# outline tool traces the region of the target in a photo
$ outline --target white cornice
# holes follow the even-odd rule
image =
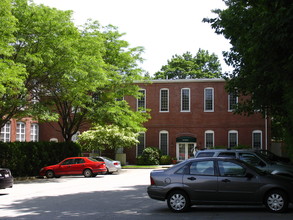
[[[157,80],[141,81],[137,81],[134,83],[181,83],[196,82],[200,83],[201,82],[225,82],[225,79],[219,78],[203,78],[199,79],[183,79],[167,80],[160,80],[162,79]]]

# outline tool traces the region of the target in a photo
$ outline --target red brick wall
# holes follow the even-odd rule
[[[159,147],[159,133],[164,130],[169,132],[169,156],[176,157],[176,137],[185,136],[197,137],[197,145],[200,149],[204,147],[204,135],[206,130],[214,130],[215,146],[228,146],[228,134],[229,130],[234,130],[238,131],[238,144],[251,146],[252,142],[252,132],[255,130],[262,130],[263,148],[266,142],[265,139],[265,120],[260,114],[256,114],[249,117],[235,114],[228,111],[228,93],[224,90],[225,80],[188,80],[174,81],[170,80],[168,81],[155,81],[151,84],[138,84],[142,89],[146,89],[146,107],[151,110],[151,120],[144,124],[147,129],[146,136],[146,147],[150,146]],[[214,88],[214,112],[204,112],[204,89],[208,87]],[[163,87],[169,89],[169,112],[159,112],[160,100],[160,91]],[[181,106],[181,88],[190,88],[190,112],[180,112]],[[131,163],[135,163],[134,156],[136,156],[136,147],[127,150],[127,160]],[[136,99],[133,97],[126,97],[126,99],[135,110],[136,108]]]

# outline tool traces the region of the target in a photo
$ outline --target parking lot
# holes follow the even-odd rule
[[[284,214],[272,214],[266,211],[264,207],[223,207],[214,206],[206,207],[193,207],[190,212],[178,214],[171,212],[167,207],[166,202],[156,201],[149,198],[145,190],[149,184],[149,174],[151,170],[145,169],[123,169],[119,175],[99,175],[93,178],[86,178],[79,176],[62,177],[57,179],[37,179],[33,180],[17,181],[12,189],[5,189],[0,191],[0,219],[104,219],[177,219],[190,219],[194,218],[203,219],[230,219],[234,218],[241,219],[293,219],[293,208],[290,206],[289,212]]]

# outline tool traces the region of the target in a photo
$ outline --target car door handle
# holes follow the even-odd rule
[[[228,179],[225,179],[221,181],[227,183],[228,182],[232,182]]]
[[[190,178],[186,178],[193,181],[193,180],[197,180],[196,179],[195,177],[188,177]]]

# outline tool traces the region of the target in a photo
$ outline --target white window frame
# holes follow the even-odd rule
[[[228,133],[228,148],[231,148],[238,146],[238,131],[236,130],[230,130]],[[236,134],[236,142],[235,146],[230,147],[232,146],[231,145],[230,139],[231,141],[230,136],[232,134]]]
[[[10,142],[11,134],[11,124],[12,123],[8,122],[1,128],[1,141],[4,142]]]
[[[139,135],[138,139],[142,134],[143,136],[143,144],[141,145],[143,150],[144,148],[145,150],[146,144],[146,133],[144,132],[140,132]],[[138,149],[140,146],[141,142],[137,144],[136,151],[136,156],[140,156],[142,154],[139,154],[139,149]],[[143,151],[142,149],[141,153]]]
[[[162,131],[160,131],[159,136],[159,146],[162,153],[162,155],[169,155],[169,132],[164,130]],[[163,137],[160,135],[164,134],[168,135],[167,136],[166,142],[167,141],[166,146],[167,150],[166,148],[166,154],[163,154],[162,147],[162,141],[161,137]]]
[[[262,149],[263,142],[262,144],[263,141],[262,140],[262,131],[260,130],[254,130],[252,133],[252,148],[255,149]],[[258,148],[255,147],[254,136],[256,134],[260,134],[260,147]]]
[[[141,89],[138,91],[144,94],[144,96],[141,96],[143,97],[137,99],[137,111],[142,110],[140,111],[145,112],[146,110],[146,89]],[[142,102],[143,101],[143,106],[139,106],[139,102]],[[142,100],[143,98],[144,100]]]
[[[190,88],[182,88],[181,91],[181,112],[190,112],[190,103],[191,99],[190,92]],[[183,109],[183,101],[186,101],[184,100],[183,99],[183,91],[184,91],[187,90],[188,92],[188,110]]]
[[[204,89],[204,112],[214,112],[214,88],[212,87],[208,87]],[[212,103],[212,109],[207,109],[207,103],[205,102],[209,101],[207,99],[207,90],[211,90],[212,92],[212,101],[211,99]]]
[[[232,104],[231,101],[231,97],[236,94],[232,93],[229,93],[228,96],[228,111],[231,112],[236,108],[232,108],[232,105],[235,105],[238,104],[238,96],[236,96],[236,103],[234,103]]]
[[[37,142],[39,141],[39,125],[37,123],[33,123],[31,124],[30,133],[30,141]]]
[[[214,148],[215,144],[215,132],[212,130],[208,130],[206,131],[205,132],[205,148]],[[213,142],[212,146],[207,146],[207,134],[212,134],[212,140],[213,138],[212,142]]]
[[[161,88],[163,89],[160,89],[160,107],[159,111],[162,112],[169,112],[169,89],[165,88]],[[162,92],[165,91],[167,92],[167,110],[162,110]]]
[[[16,141],[22,142],[26,141],[26,124],[23,122],[17,122],[16,135]]]

